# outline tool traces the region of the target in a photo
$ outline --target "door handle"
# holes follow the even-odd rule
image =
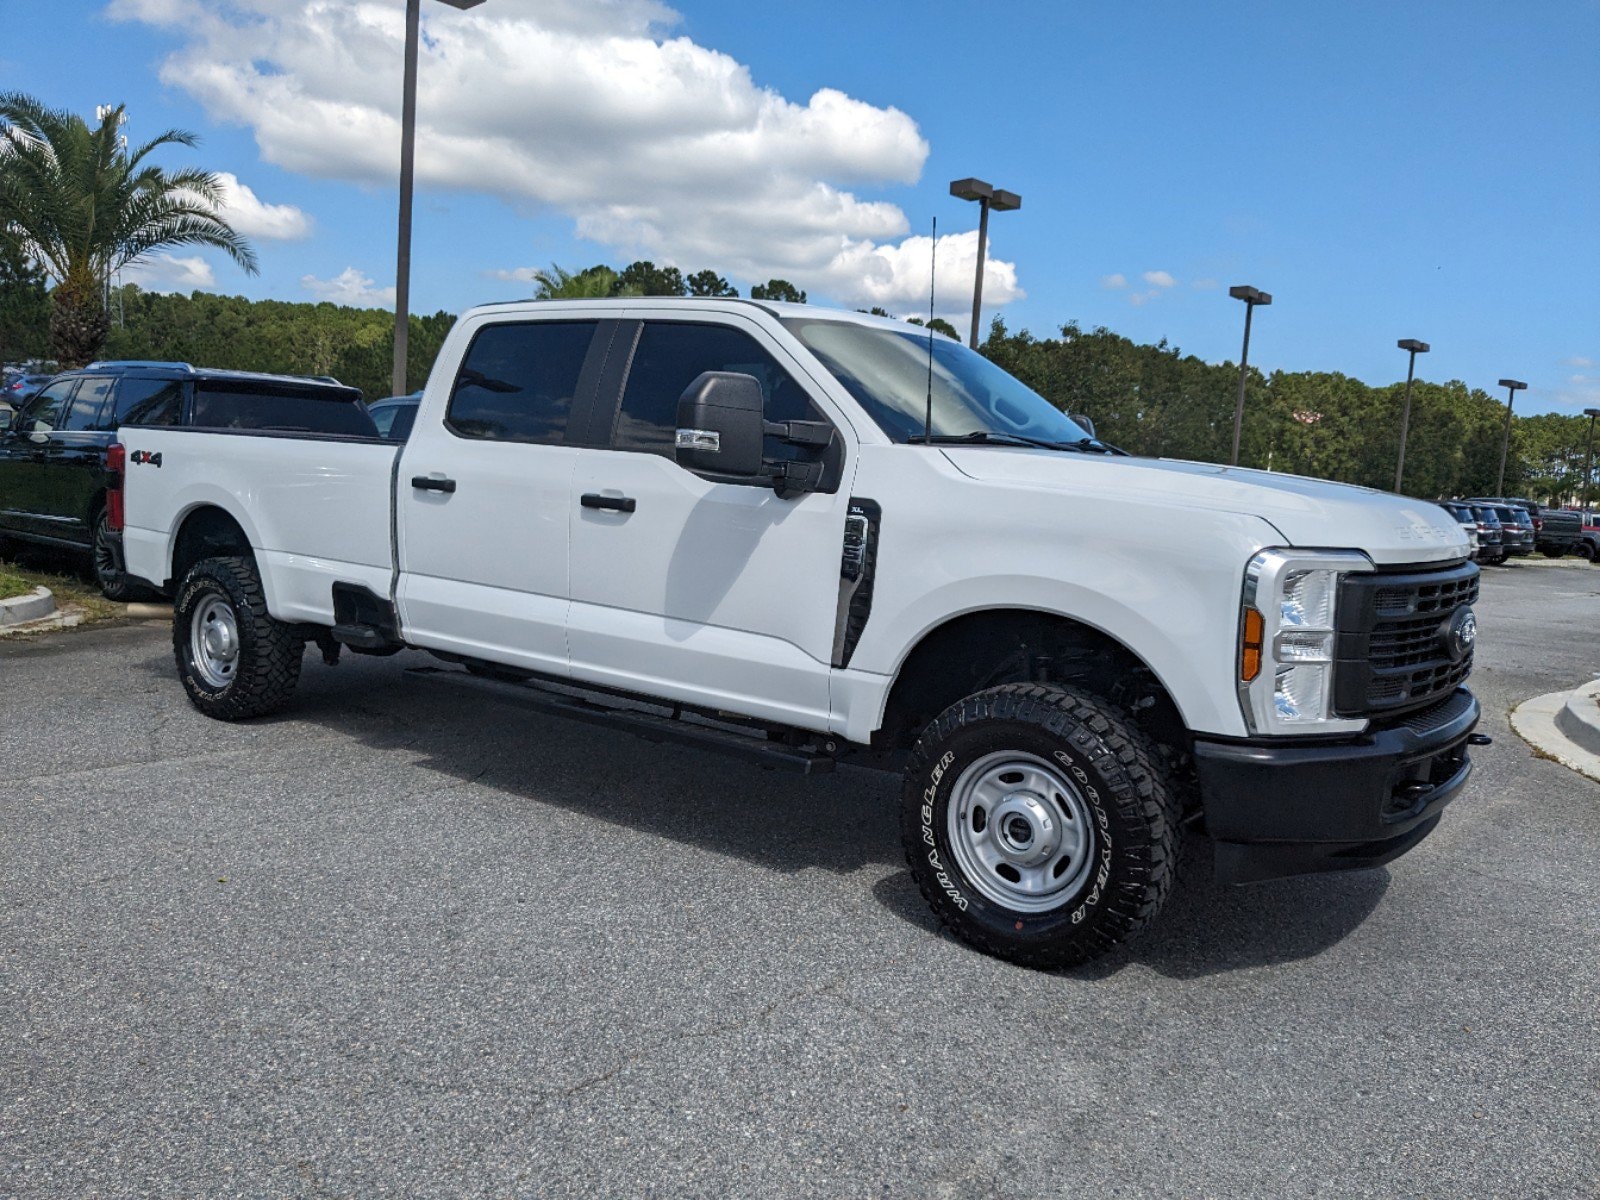
[[[628,497],[614,497],[593,493],[586,493],[581,496],[580,501],[581,506],[586,508],[610,510],[626,513],[633,513],[636,509],[636,500]]]
[[[453,479],[435,478],[424,476],[414,476],[411,481],[411,485],[414,489],[447,493],[454,493],[456,489],[456,483]]]

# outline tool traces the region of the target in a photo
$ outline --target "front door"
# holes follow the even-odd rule
[[[762,383],[768,420],[827,420],[827,415],[802,382],[806,374],[758,324],[738,315],[687,314],[628,322],[614,339],[605,378],[613,404],[608,447],[581,451],[572,491],[572,606],[567,630],[575,678],[791,725],[826,730],[829,716],[829,679],[838,605],[841,551],[848,495],[845,423],[836,420],[828,490],[781,500],[770,487],[712,481],[680,467],[673,458],[678,397],[697,376],[708,370],[750,373]],[[817,454],[768,439],[769,458]]]
[[[579,424],[605,352],[600,332],[616,323],[592,319],[494,321],[486,317],[464,334],[471,339],[455,380],[430,384],[400,464],[397,505],[401,571],[398,608],[408,642],[563,676],[567,671],[566,633],[570,484],[580,450],[569,441],[569,428]]]

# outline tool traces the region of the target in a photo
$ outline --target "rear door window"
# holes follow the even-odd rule
[[[64,432],[79,432],[103,430],[105,426],[103,419],[109,407],[108,401],[116,386],[116,377],[84,377],[72,400],[61,427]]]
[[[473,439],[558,444],[566,442],[568,422],[579,393],[581,376],[599,321],[542,321],[488,324],[475,335],[459,370],[446,413],[446,426],[458,436]]]
[[[292,382],[240,380],[202,380],[196,384],[192,424],[198,428],[245,431],[276,431],[315,434],[378,437],[377,430],[356,389],[296,385]]]
[[[112,428],[128,425],[170,426],[178,423],[182,406],[183,384],[175,380],[139,378],[123,378],[116,396]]]

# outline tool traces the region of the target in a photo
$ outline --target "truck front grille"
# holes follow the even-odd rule
[[[1416,569],[1347,576],[1341,591],[1334,686],[1335,710],[1341,716],[1378,716],[1422,707],[1449,695],[1469,676],[1474,658],[1470,651],[1458,659],[1452,651],[1449,631],[1457,613],[1478,598],[1478,567],[1467,563],[1440,569]]]

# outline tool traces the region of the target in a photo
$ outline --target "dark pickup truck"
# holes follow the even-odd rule
[[[90,553],[98,583],[110,600],[132,599],[138,590],[125,576],[120,546],[107,513],[108,449],[122,425],[159,425],[251,431],[288,431],[378,436],[359,392],[330,378],[311,378],[192,368],[186,363],[101,362],[56,376],[14,414],[0,411],[0,542],[12,539]]]
[[[1536,548],[1548,558],[1558,558],[1577,551],[1582,529],[1582,515],[1575,511],[1545,506],[1524,498],[1487,498],[1476,497],[1467,499],[1469,503],[1513,506],[1527,510],[1531,518],[1535,532]]]

